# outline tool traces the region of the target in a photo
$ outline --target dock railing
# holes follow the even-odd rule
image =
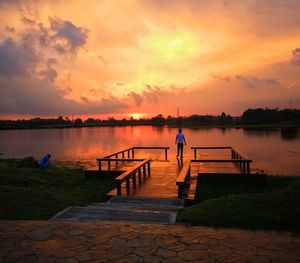
[[[117,190],[117,195],[122,195],[122,183],[125,182],[126,182],[126,193],[129,194],[130,192],[130,178],[132,178],[133,187],[137,186],[136,185],[136,174],[138,174],[138,179],[140,184],[142,179],[142,173],[144,178],[145,176],[146,178],[146,169],[148,173],[148,176],[150,176],[150,159],[145,159],[140,163],[135,166],[129,170],[123,173],[114,180],[116,180]]]
[[[157,150],[161,149],[164,150],[165,154],[165,158],[166,162],[168,158],[168,153],[169,147],[164,147],[156,146],[146,147],[137,146],[129,148],[122,150],[106,156],[102,158],[97,158],[98,164],[98,170],[101,171],[102,169],[102,162],[107,162],[108,170],[110,171],[112,162],[115,162],[116,165],[118,165],[118,162],[133,162],[146,160],[143,158],[144,159],[139,158],[135,158],[135,156],[136,150],[147,149],[147,150],[152,149]],[[121,158],[118,157],[121,156]]]
[[[242,173],[246,174],[250,174],[250,164],[252,160],[247,158],[247,157],[232,147],[228,146],[224,146],[222,147],[192,147],[190,148],[194,150],[194,160],[191,161],[194,162],[198,162],[202,163],[209,162],[216,162],[233,163],[239,167]],[[227,149],[231,151],[231,159],[197,159],[197,150],[221,150],[219,149],[224,150],[222,149]]]
[[[250,164],[252,161],[239,152],[233,148],[228,146],[225,147],[192,147],[190,148],[194,150],[194,159],[192,160],[187,161],[183,166],[178,176],[176,182],[177,187],[178,185],[178,198],[183,200],[186,196],[189,188],[189,184],[188,181],[191,174],[191,164],[194,163],[216,162],[233,163],[237,165],[240,169],[242,174],[250,174]],[[201,150],[199,149],[206,150],[229,149],[231,152],[231,159],[196,159],[197,155],[197,150]]]

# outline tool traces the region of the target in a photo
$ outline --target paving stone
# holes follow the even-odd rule
[[[231,253],[232,255],[232,253],[231,249],[221,246],[217,246],[219,247],[214,247],[208,248],[207,253],[208,251],[208,255],[212,258],[221,260],[222,259],[225,257],[229,256]]]
[[[174,251],[168,250],[163,248],[160,248],[156,251],[155,255],[160,256],[165,258],[172,257],[176,256],[176,252]]]
[[[128,255],[124,256],[126,257],[119,258],[117,262],[120,263],[134,263],[141,262],[141,261],[140,257],[134,254],[130,254]]]
[[[74,256],[74,258],[80,261],[88,261],[93,260],[97,258],[96,254],[92,252],[82,252],[84,253],[79,253]]]
[[[18,258],[16,261],[16,263],[32,263],[36,262],[37,258],[37,256],[33,254],[29,254],[31,255],[27,255],[21,258]]]
[[[55,258],[53,257],[38,257],[38,259],[34,262],[37,263],[53,263],[57,262]]]
[[[266,257],[258,256],[254,256],[250,257],[246,258],[246,259],[245,263],[271,263],[271,259]]]
[[[77,260],[73,258],[62,258],[64,259],[59,259],[55,260],[55,263],[78,263],[78,260]]]
[[[269,231],[249,231],[230,229],[216,229],[208,227],[193,227],[180,225],[172,226],[167,226],[151,224],[147,225],[134,223],[102,222],[85,222],[25,221],[0,221],[1,236],[0,247],[0,262],[32,262],[43,263],[64,262],[68,263],[87,262],[207,262],[224,262],[233,263],[237,262],[260,263],[270,262],[274,263],[281,262],[296,262],[300,260],[300,236]],[[66,233],[69,237],[64,239]],[[8,231],[11,227],[12,232]]]
[[[142,257],[142,262],[153,263],[160,263],[162,261],[161,257],[159,257],[151,255],[144,255],[146,256]]]
[[[74,229],[69,232],[68,233],[69,236],[73,236],[84,235],[85,233],[85,231],[83,230],[78,229]]]
[[[50,226],[42,226],[44,227],[39,227],[34,230],[33,231],[29,233],[28,238],[33,240],[40,241],[46,240],[50,238],[53,234],[51,231],[52,231],[52,227]]]
[[[171,236],[163,235],[165,236],[160,236],[155,239],[155,244],[159,246],[164,248],[168,248],[171,245],[177,243],[177,238]]]
[[[106,258],[114,260],[119,259],[132,253],[132,249],[130,247],[124,246],[114,246],[106,252]]]
[[[208,255],[207,251],[203,250],[185,250],[177,253],[177,256],[184,260],[190,260],[192,261],[200,259],[207,257],[208,257]]]
[[[34,252],[39,255],[49,256],[62,257],[70,257],[74,256],[75,252],[68,249],[63,246],[64,245],[62,241],[58,240],[45,240],[47,241],[42,241],[34,244],[32,247]]]
[[[32,261],[29,262],[32,262],[38,258],[34,255],[33,257],[30,257],[34,254],[30,251],[22,249],[23,250],[15,250],[5,256],[5,262],[9,263],[12,262],[17,262],[19,260],[24,260],[24,258],[28,258]]]

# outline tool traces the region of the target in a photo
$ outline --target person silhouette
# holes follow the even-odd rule
[[[182,129],[179,129],[175,139],[175,144],[177,144],[177,158],[178,158],[180,154],[180,158],[183,158],[183,148],[184,144],[187,145],[184,134],[182,133]]]
[[[44,169],[50,165],[50,162],[51,154],[46,154],[48,155],[42,156],[44,157],[40,160],[39,165],[41,169]]]

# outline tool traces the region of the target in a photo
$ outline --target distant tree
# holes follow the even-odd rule
[[[151,121],[152,119],[153,124],[158,125],[163,125],[165,123],[165,119],[162,114],[158,114],[157,116],[152,118]]]
[[[83,122],[81,118],[76,118],[74,122],[74,125],[76,126],[80,126],[84,123]]]
[[[95,119],[93,118],[88,118],[84,123],[88,125],[95,125],[96,123]]]

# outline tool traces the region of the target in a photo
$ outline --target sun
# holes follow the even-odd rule
[[[140,119],[144,117],[146,115],[142,113],[131,113],[127,115],[131,117],[134,119]]]

